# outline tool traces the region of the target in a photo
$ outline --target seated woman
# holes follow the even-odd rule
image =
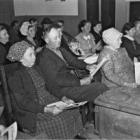
[[[79,24],[79,29],[80,33],[76,36],[76,39],[79,41],[81,49],[82,49],[85,55],[89,55],[95,53],[97,48],[100,46],[100,43],[98,44],[95,43],[95,40],[92,34],[90,33],[91,29],[91,22],[86,20],[82,20]]]
[[[45,82],[42,76],[41,72],[38,67],[34,65],[36,59],[34,49],[30,44],[24,41],[20,41],[22,42],[18,42],[11,46],[8,55],[9,60],[13,61],[17,61],[20,62],[19,65],[19,69],[17,69],[13,75],[8,78],[8,81],[9,87],[13,94],[18,107],[20,108],[18,109],[25,112],[21,114],[18,110],[14,110],[15,114],[14,113],[17,123],[22,126],[22,128],[34,133],[35,134],[39,134],[43,132],[46,133],[49,138],[52,139],[60,138],[61,139],[68,139],[74,138],[74,136],[78,134],[82,128],[82,124],[80,114],[78,109],[68,110],[64,111],[60,108],[55,107],[57,106],[47,107],[48,104],[58,101],[58,98],[55,97],[48,92],[46,88]],[[65,102],[68,103],[74,102],[72,100],[68,99],[67,100],[65,96]]]
[[[134,60],[134,57],[139,58],[140,56],[140,46],[134,39],[134,37],[136,33],[135,25],[131,23],[127,23],[125,24],[124,25],[122,31],[124,35],[122,38],[122,42],[121,47],[124,47],[126,50],[128,54],[132,61]]]
[[[102,23],[99,21],[95,20],[94,22],[93,20],[91,32],[93,35],[95,39],[95,41],[96,45],[99,41],[102,41]]]
[[[121,86],[134,87],[136,87],[134,70],[134,65],[130,58],[129,58],[125,48],[120,48],[121,43],[121,39],[122,35],[119,31],[114,28],[109,28],[103,32],[103,39],[104,41],[107,45],[104,46],[104,48],[100,54],[99,59],[98,61],[100,62],[104,57],[108,56],[109,58],[109,60],[105,63],[101,69],[102,75],[102,82],[108,86],[109,88]]]
[[[36,26],[31,24],[29,21],[24,21],[26,22],[23,22],[20,28],[20,32],[24,37],[25,35],[25,39],[24,40],[26,41],[33,46],[34,46],[36,53],[40,52],[42,49],[42,47],[39,47],[39,43],[38,43],[36,39],[35,41],[36,30]]]

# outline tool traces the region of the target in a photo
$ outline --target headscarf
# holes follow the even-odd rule
[[[24,54],[28,48],[32,47],[30,44],[25,41],[20,41],[22,42],[18,42],[12,45],[9,50],[7,57],[9,60],[14,62],[15,61],[20,61],[22,58]]]
[[[31,25],[28,21],[24,21],[26,22],[23,22],[20,28],[20,33],[25,36],[27,36],[29,26]]]
[[[110,28],[104,31],[103,32],[102,36],[104,41],[107,45],[110,45],[115,46],[116,44],[115,45],[116,40],[120,37],[122,37],[122,33],[117,30],[118,29],[112,28]]]

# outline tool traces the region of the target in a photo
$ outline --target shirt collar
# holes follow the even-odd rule
[[[123,36],[129,39],[129,40],[134,41],[134,38],[130,36],[126,35]]]

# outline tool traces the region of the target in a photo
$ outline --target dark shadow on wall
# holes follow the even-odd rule
[[[133,22],[134,21],[138,18],[140,18],[140,2],[135,2],[137,1],[134,2],[130,2],[130,10],[129,8],[130,12],[129,10],[130,16],[129,21]]]
[[[101,0],[101,18],[103,25],[103,29],[106,29],[110,27],[115,27],[115,0]]]
[[[87,0],[87,20],[91,21],[92,22],[96,20],[99,20],[99,0]]]
[[[0,0],[0,22],[3,23],[10,24],[10,23],[14,18],[14,11],[13,0]]]

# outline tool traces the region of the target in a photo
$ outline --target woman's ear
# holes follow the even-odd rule
[[[48,38],[44,38],[45,42],[48,44],[49,43],[49,39]]]
[[[84,27],[81,27],[81,31],[83,31]]]

